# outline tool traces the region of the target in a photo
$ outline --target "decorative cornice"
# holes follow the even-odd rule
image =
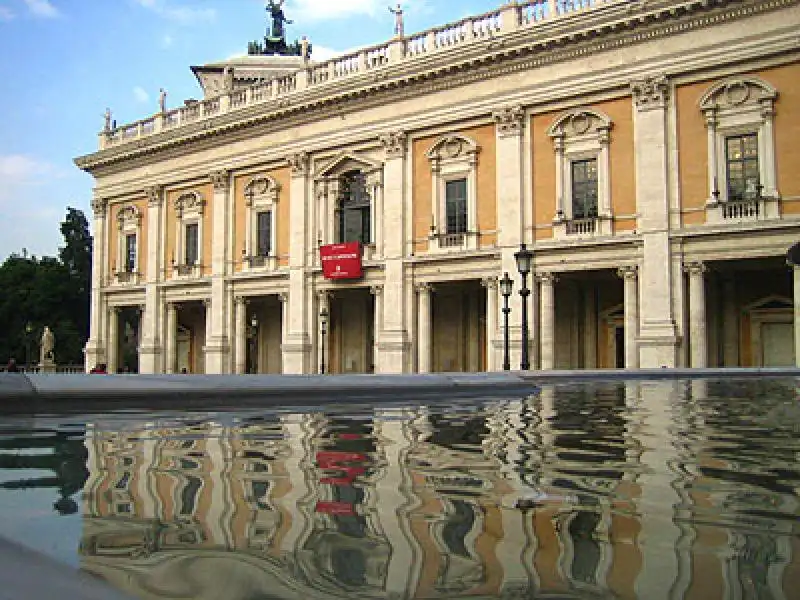
[[[496,123],[497,129],[497,133],[498,137],[518,136],[522,135],[524,121],[525,111],[522,106],[517,105],[515,106],[504,107],[497,110],[493,111],[492,115]]]
[[[664,75],[660,75],[640,80],[635,80],[630,83],[631,92],[636,106],[640,112],[645,111],[665,108],[669,98],[669,85]]]
[[[310,159],[308,152],[300,152],[292,154],[287,157],[287,162],[291,170],[291,175],[294,177],[304,177],[309,173]]]
[[[566,19],[562,28],[553,32],[553,37],[532,39],[530,29],[522,28],[515,34],[503,35],[503,44],[471,44],[455,54],[436,53],[436,64],[408,61],[411,66],[422,66],[429,71],[411,70],[400,79],[390,79],[387,74],[377,73],[371,82],[364,85],[365,79],[343,79],[338,87],[307,88],[301,95],[276,99],[282,102],[258,104],[76,158],[75,163],[81,169],[90,171],[125,161],[141,158],[136,164],[147,162],[147,157],[171,148],[206,141],[202,148],[223,144],[222,134],[239,131],[251,138],[254,127],[259,127],[257,134],[264,134],[343,114],[347,110],[360,110],[443,90],[451,89],[479,81],[567,61],[720,24],[732,20],[781,9],[797,4],[799,0],[766,0],[745,4],[724,5],[710,10],[707,3],[681,4],[666,3],[637,5],[635,11],[625,4],[607,5],[607,10],[586,13],[585,29],[577,36],[574,30],[574,20]],[[186,152],[196,151],[196,146]]]
[[[226,170],[213,171],[209,176],[214,188],[214,192],[220,192],[224,193],[228,190],[230,183],[230,171]]]
[[[401,158],[405,155],[406,145],[406,135],[402,132],[399,131],[395,132],[390,132],[380,136],[379,139],[384,149],[387,159],[397,158]]]

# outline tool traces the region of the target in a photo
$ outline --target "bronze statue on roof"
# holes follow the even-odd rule
[[[296,40],[291,44],[286,44],[286,36],[285,25],[294,23],[291,19],[286,18],[283,8],[285,0],[269,0],[266,7],[271,22],[263,42],[253,41],[248,44],[248,55],[269,55],[302,56],[304,48],[300,41]],[[310,43],[308,49],[309,57],[311,50]]]

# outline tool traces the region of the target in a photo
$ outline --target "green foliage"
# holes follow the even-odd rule
[[[4,364],[8,357],[14,356],[20,364],[27,361],[39,363],[39,344],[44,326],[48,324],[54,333],[56,362],[62,364],[83,363],[82,349],[88,337],[89,303],[91,268],[91,238],[86,218],[81,211],[68,207],[67,215],[60,228],[66,245],[59,252],[59,259],[48,257],[37,258],[12,254],[0,267],[0,361]]]

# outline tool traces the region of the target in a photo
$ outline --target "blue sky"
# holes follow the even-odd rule
[[[61,242],[58,225],[70,205],[83,210],[91,221],[92,178],[75,167],[71,159],[95,150],[105,108],[110,107],[119,125],[156,113],[159,88],[167,89],[169,106],[180,105],[185,98],[200,97],[200,89],[188,66],[216,61],[245,53],[248,41],[263,38],[267,20],[263,0],[0,0],[0,141],[0,261],[24,248],[34,255],[55,255]],[[387,8],[397,0],[288,0],[283,10],[292,21],[286,37],[292,40],[306,34],[314,46],[314,58],[320,60],[338,52],[387,40],[392,36],[394,21]],[[500,0],[408,0],[403,2],[407,34],[498,7]]]

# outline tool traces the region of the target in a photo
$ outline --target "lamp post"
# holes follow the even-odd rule
[[[253,374],[257,373],[258,357],[257,355],[258,351],[257,343],[258,333],[258,320],[255,314],[251,317],[250,326],[250,373]]]
[[[527,277],[531,270],[531,266],[533,255],[531,251],[527,249],[526,244],[522,243],[519,251],[514,254],[515,259],[518,271],[521,276],[521,288],[519,292],[522,299],[522,329],[521,370],[528,370],[530,367],[528,347],[529,330],[528,327],[528,297],[530,294],[530,290],[527,285]]]
[[[509,307],[509,297],[511,296],[513,288],[513,281],[506,271],[503,277],[499,282],[501,293],[503,297],[503,306],[502,310],[503,316],[503,339],[504,343],[503,350],[503,370],[510,370],[509,316],[511,310]]]
[[[26,361],[25,366],[27,371],[30,367],[31,360],[32,356],[31,345],[31,340],[33,329],[33,325],[28,321],[25,326],[25,343]]]
[[[325,354],[326,338],[329,314],[326,308],[322,308],[319,314],[321,338],[321,363],[320,368],[321,374],[325,374],[326,372]]]

